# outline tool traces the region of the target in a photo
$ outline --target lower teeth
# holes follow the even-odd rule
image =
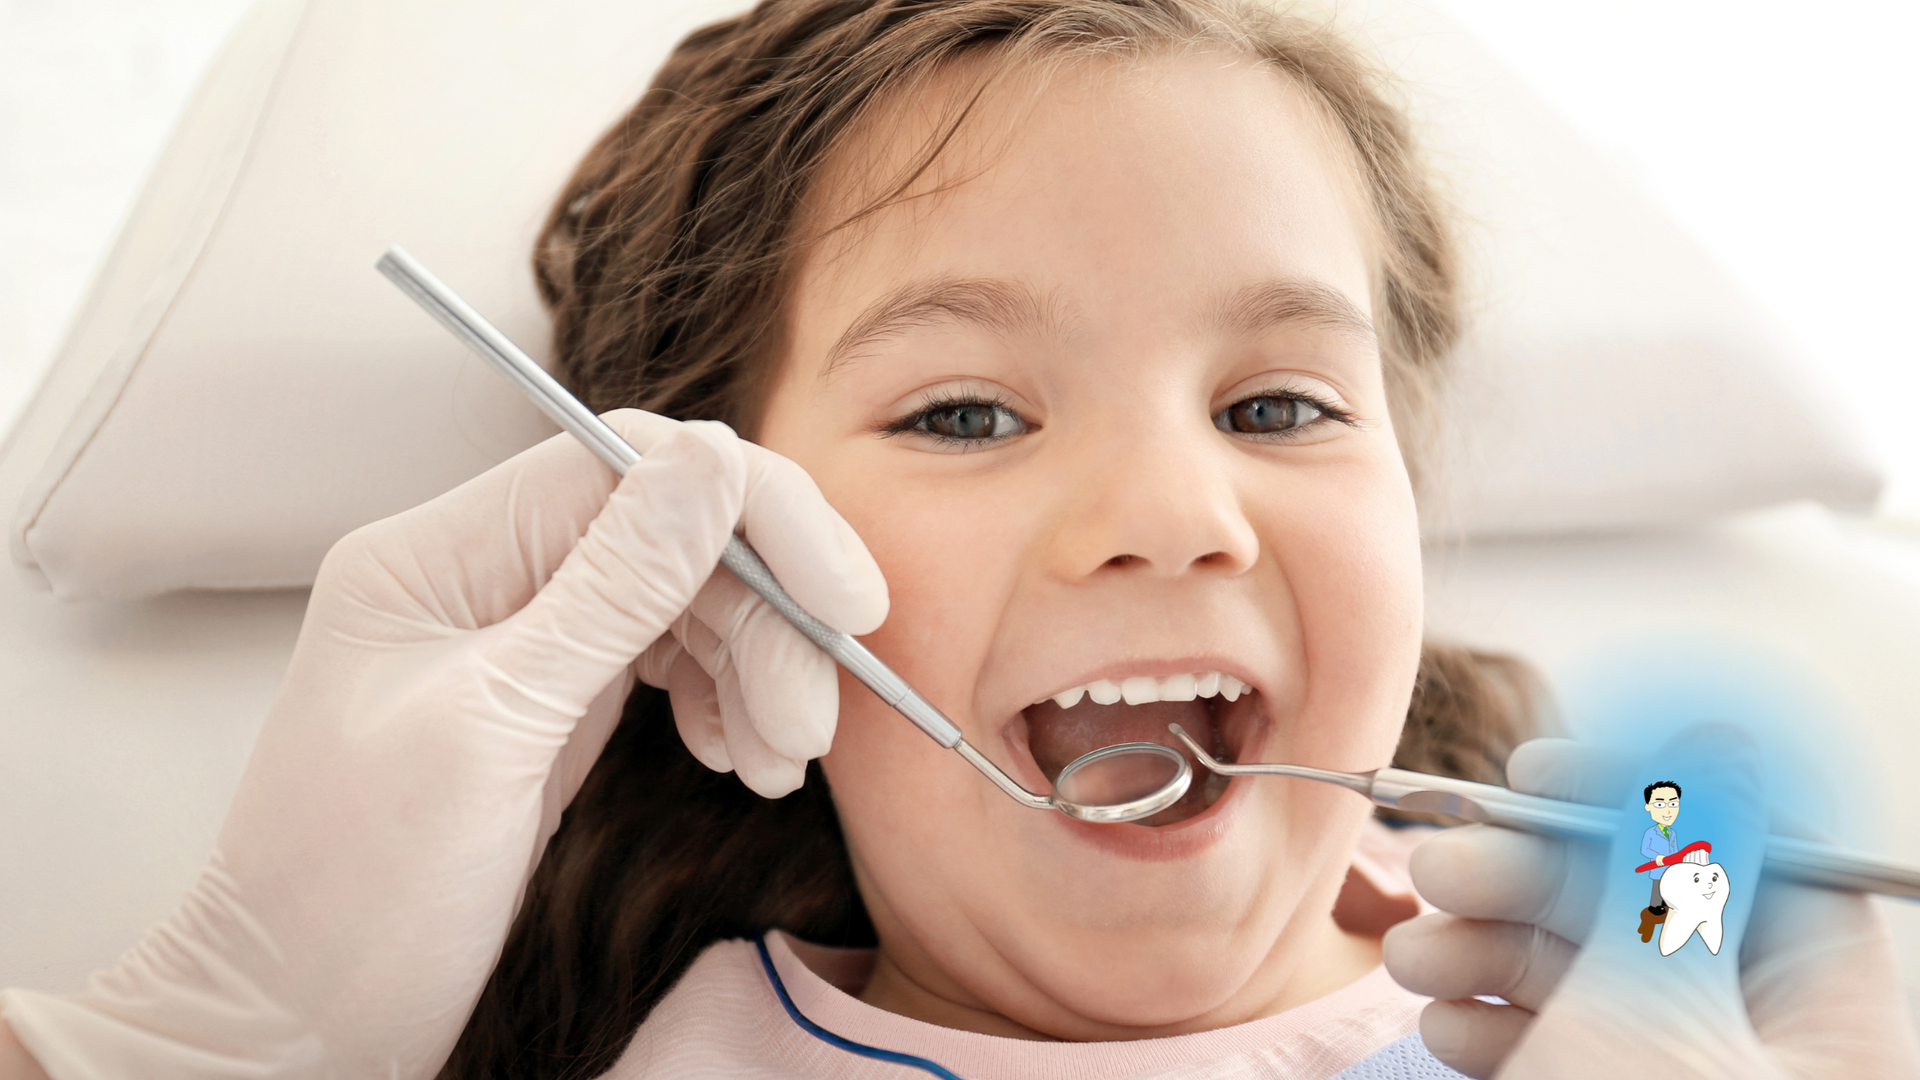
[[[1230,777],[1210,772],[1202,786],[1202,792],[1205,803],[1210,806],[1224,794],[1230,782]]]

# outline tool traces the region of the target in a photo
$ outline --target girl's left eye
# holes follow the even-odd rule
[[[947,444],[986,444],[1028,432],[1028,422],[1002,402],[979,399],[962,399],[935,402],[886,426],[884,434],[917,433]]]
[[[1222,431],[1237,434],[1283,434],[1296,431],[1332,414],[1332,410],[1302,397],[1277,395],[1263,395],[1245,399],[1224,409],[1213,417],[1214,426]]]

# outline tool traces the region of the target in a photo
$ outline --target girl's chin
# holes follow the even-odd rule
[[[1080,939],[1070,930],[1052,939],[1066,947],[1055,950],[1022,950],[1025,979],[1062,1010],[1054,1016],[1033,1016],[1022,1022],[1031,1028],[1067,1040],[1116,1041],[1177,1035],[1256,1018],[1263,1003],[1235,1001],[1246,996],[1276,942],[1245,940],[1243,925],[1220,934],[1195,933],[1183,926],[1094,933]]]

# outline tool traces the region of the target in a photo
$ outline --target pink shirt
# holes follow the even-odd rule
[[[991,1036],[932,1025],[872,1007],[855,997],[871,972],[873,953],[812,946],[775,931],[766,935],[767,952],[795,1008],[815,1025],[850,1041],[927,1058],[970,1080],[1063,1080],[1281,1077],[1326,1080],[1414,1034],[1426,999],[1401,989],[1381,967],[1332,994],[1277,1015],[1241,1025],[1178,1037],[1107,1043],[1039,1042]],[[863,1057],[822,1040],[796,1023],[782,1004],[752,941],[734,940],[711,945],[648,1017],[608,1076],[611,1080],[657,1077],[694,1078],[884,1080],[924,1079],[929,1073],[910,1066]],[[1351,931],[1376,934],[1422,910],[1406,874],[1407,857],[1428,830],[1390,830],[1374,822],[1364,833],[1334,916]],[[1422,1069],[1400,1075],[1446,1075]]]

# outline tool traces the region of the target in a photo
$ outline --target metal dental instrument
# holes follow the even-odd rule
[[[1193,775],[1187,757],[1172,747],[1154,743],[1127,743],[1096,749],[1072,761],[1061,772],[1050,795],[1039,795],[1024,788],[966,742],[959,728],[853,637],[817,620],[791,598],[754,550],[736,535],[726,545],[720,562],[826,653],[941,746],[957,752],[1009,796],[1028,807],[1056,809],[1076,819],[1098,823],[1124,823],[1148,817],[1176,803],[1188,790]],[[398,244],[377,261],[376,268],[525,393],[550,419],[580,440],[617,474],[623,475],[642,455]]]
[[[1345,787],[1384,807],[1417,812],[1436,813],[1533,833],[1583,840],[1610,842],[1623,825],[1619,810],[1528,795],[1499,786],[1387,767],[1368,773],[1351,773],[1278,763],[1229,764],[1217,761],[1176,723],[1168,728],[1203,766],[1223,776],[1280,776],[1320,781]],[[1768,837],[1763,866],[1765,873],[1818,886],[1920,899],[1920,868],[1870,853],[1775,834]]]

